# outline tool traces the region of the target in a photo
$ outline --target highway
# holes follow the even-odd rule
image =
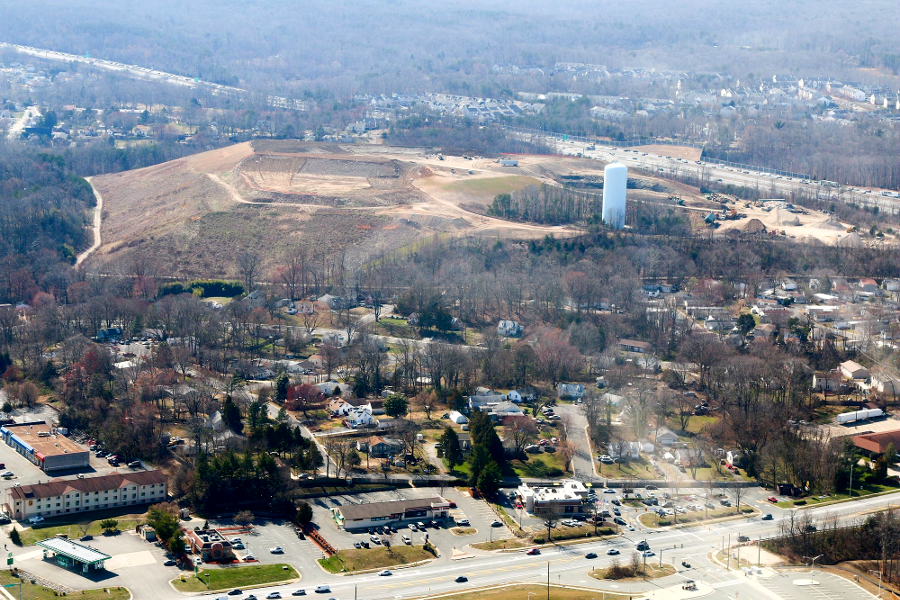
[[[556,136],[518,133],[524,139],[535,139],[548,145],[560,154],[575,156],[579,154],[585,157],[610,162],[619,162],[630,167],[638,167],[662,178],[687,175],[724,185],[730,184],[759,190],[770,197],[790,200],[793,194],[817,194],[823,198],[833,197],[847,203],[854,202],[878,207],[892,214],[900,210],[900,198],[884,196],[881,189],[843,186],[838,188],[822,185],[814,181],[770,174],[759,171],[722,166],[708,161],[692,161],[651,153],[639,148],[633,150],[614,146],[603,146],[602,142],[562,141]],[[594,150],[588,150],[588,146],[594,146]],[[887,191],[893,195],[897,192]]]
[[[66,62],[76,62],[86,64],[109,71],[120,72],[132,77],[149,81],[163,82],[191,87],[207,87],[215,92],[228,93],[246,93],[244,89],[214,83],[139,66],[126,64],[113,61],[82,56],[51,50],[0,42],[0,47],[47,60],[52,60]]]
[[[330,575],[321,570],[304,569],[302,581],[296,584],[264,587],[253,590],[258,597],[278,590],[286,598],[295,589],[304,589],[314,597],[314,586],[329,585],[331,592],[327,598],[368,600],[419,597],[507,583],[525,583],[546,584],[548,576],[552,584],[574,585],[641,596],[648,586],[670,587],[681,579],[693,579],[712,586],[715,590],[710,597],[725,600],[732,585],[752,585],[743,573],[711,560],[711,556],[731,544],[736,548],[739,535],[749,536],[751,544],[741,547],[741,557],[756,563],[757,547],[751,543],[777,534],[783,517],[791,512],[767,504],[760,494],[756,494],[750,503],[775,514],[775,520],[764,521],[757,517],[657,531],[644,529],[601,541],[575,545],[543,548],[540,555],[529,556],[523,551],[492,553],[465,549],[474,556],[454,561],[445,555],[426,566],[395,570],[387,577],[370,574],[351,576]],[[619,550],[618,560],[623,564],[630,561],[636,542],[646,538],[655,554],[648,561],[669,563],[677,565],[677,573],[670,578],[639,584],[628,584],[594,580],[587,575],[591,569],[609,566],[615,558],[606,554],[611,547]],[[870,511],[900,502],[899,493],[827,507],[805,509],[818,521],[834,516],[846,524],[862,517]],[[585,559],[586,552],[596,552],[598,559]],[[782,597],[771,592],[752,597]],[[456,583],[456,578],[461,575],[467,577],[468,582]],[[165,597],[180,598],[178,594],[171,592]],[[689,563],[691,568],[682,567],[682,561]]]

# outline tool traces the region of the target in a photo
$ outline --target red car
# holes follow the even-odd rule
[[[777,498],[773,496],[770,496],[766,499],[770,502],[774,503],[778,502]]]
[[[540,549],[538,548],[531,548],[525,553],[528,555],[539,555],[540,553]]]

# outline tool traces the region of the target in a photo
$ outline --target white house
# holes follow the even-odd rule
[[[323,393],[330,396],[335,394],[335,390],[339,390],[340,386],[339,382],[333,381],[324,382],[316,384],[316,387]]]
[[[515,321],[511,320],[501,320],[498,324],[497,331],[499,336],[508,337],[517,337],[523,332],[523,326]]]
[[[376,421],[369,406],[363,406],[361,407],[356,407],[349,411],[348,412],[345,421],[348,427],[353,428],[365,427],[374,425]]]
[[[558,398],[564,398],[577,399],[583,397],[585,390],[584,385],[580,384],[566,383],[559,383],[557,386]]]
[[[662,428],[658,431],[656,439],[658,443],[664,446],[670,446],[674,444],[678,441],[678,437],[675,433],[670,430],[666,428]]]
[[[641,445],[637,442],[632,442],[624,441],[617,443],[613,442],[609,446],[610,455],[615,458],[629,460],[638,459],[640,455]]]
[[[453,423],[458,424],[464,424],[468,422],[467,417],[461,413],[457,411],[451,411],[449,414],[449,418]]]
[[[345,417],[354,409],[353,405],[341,398],[336,398],[328,403],[327,409],[332,417]]]
[[[511,390],[507,395],[508,400],[517,403],[532,401],[536,398],[536,394],[534,390],[528,389],[520,389],[516,390]]]
[[[610,393],[606,393],[601,396],[601,402],[609,402],[613,407],[618,407],[624,402],[625,398],[621,396]]]

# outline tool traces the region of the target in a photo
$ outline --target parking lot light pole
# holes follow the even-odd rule
[[[882,571],[879,569],[877,572],[878,573],[879,577],[879,592],[878,597],[881,598],[882,596]],[[873,570],[869,570],[869,574],[873,574],[877,571]]]
[[[825,555],[821,554],[814,557],[805,556],[802,558],[806,559],[811,558],[811,579],[814,579],[814,573],[815,561]]]

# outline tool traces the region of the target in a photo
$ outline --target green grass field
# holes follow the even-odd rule
[[[8,571],[1,571],[0,576],[0,585],[22,582],[21,597],[30,600],[54,600],[59,597],[55,591],[36,584],[32,584],[27,580],[22,580],[14,576]],[[126,588],[118,587],[108,587],[78,592],[70,596],[85,600],[128,600],[132,596]],[[16,587],[5,590],[14,597],[19,597],[19,590],[17,585]]]
[[[432,554],[424,550],[423,546],[415,546],[397,545],[389,547],[381,547],[377,546],[370,549],[354,549],[340,550],[330,558],[318,561],[326,571],[331,573],[350,572],[387,568],[435,558]]]
[[[183,582],[180,577],[171,582],[176,590],[183,593],[226,590],[240,587],[253,586],[284,582],[299,578],[299,574],[292,566],[283,564],[274,564],[270,565],[254,565],[207,569],[201,569],[197,575],[185,575]],[[285,571],[284,567],[288,567]]]
[[[823,497],[817,496],[812,496],[779,502],[775,505],[781,508],[793,508],[796,506],[813,506],[819,504],[846,501],[851,497],[846,493],[828,495]],[[866,483],[861,486],[861,489],[853,489],[852,499],[858,499],[877,494],[892,492],[900,488],[900,484],[890,485]]]
[[[51,523],[47,527],[29,528],[20,530],[22,544],[26,546],[34,544],[39,541],[62,534],[76,540],[85,534],[82,529],[77,523],[62,524],[58,525]],[[118,521],[118,529],[122,531],[132,530],[146,521],[146,513],[136,515],[127,515],[119,516],[111,515],[91,521],[87,531],[89,535],[97,536],[102,534],[102,530],[99,525],[101,521],[107,518],[112,518]],[[46,521],[38,525],[47,524]]]
[[[496,195],[520,190],[530,185],[541,185],[541,181],[532,177],[522,176],[508,176],[504,177],[476,178],[456,181],[446,185],[444,189],[465,193],[491,201]]]
[[[562,465],[562,460],[558,453],[542,453],[538,454],[528,454],[528,460],[525,461],[516,459],[509,462],[517,476],[524,477],[557,477],[563,474]]]

